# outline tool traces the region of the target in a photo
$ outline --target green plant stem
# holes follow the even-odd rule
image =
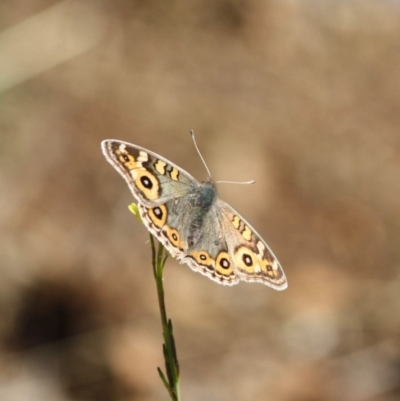
[[[159,243],[157,252],[153,236],[150,234],[150,238],[152,253],[152,258],[153,272],[156,283],[158,298],[164,341],[163,350],[167,379],[159,367],[158,370],[160,377],[169,393],[172,400],[175,401],[180,401],[179,376],[179,365],[177,357],[173,332],[173,328],[171,320],[167,318],[164,294],[163,281],[163,271],[168,255],[164,250],[163,244]]]

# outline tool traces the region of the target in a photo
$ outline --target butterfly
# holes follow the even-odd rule
[[[143,222],[151,234],[159,240],[174,258],[218,283],[226,285],[234,285],[242,281],[262,283],[276,290],[284,290],[287,286],[287,280],[280,264],[266,243],[247,221],[217,195],[215,184],[210,178],[200,183],[187,172],[163,157],[142,147],[118,140],[104,140],[101,145],[103,153],[107,160],[124,178],[138,203],[138,208]]]

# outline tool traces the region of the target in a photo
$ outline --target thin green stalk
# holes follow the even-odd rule
[[[160,377],[169,393],[172,400],[175,401],[180,401],[179,376],[179,365],[177,357],[173,332],[173,328],[171,320],[167,318],[164,294],[163,281],[163,271],[168,255],[164,250],[163,244],[159,243],[157,251],[156,250],[154,239],[150,233],[150,238],[152,253],[152,258],[153,272],[156,283],[161,321],[162,325],[164,342],[163,347],[163,352],[167,377],[167,379],[159,367],[158,370]]]
[[[165,364],[166,377],[161,368],[157,368],[159,375],[171,397],[171,400],[176,401],[181,401],[179,385],[179,366],[173,333],[173,328],[171,320],[167,318],[163,284],[163,272],[166,261],[168,257],[168,253],[164,249],[163,245],[159,243],[157,251],[153,237],[150,233],[150,239],[152,255],[152,260],[153,272],[156,283],[159,307],[163,333],[164,342],[163,347],[163,352]],[[139,210],[135,204],[131,204],[128,209],[141,221]]]

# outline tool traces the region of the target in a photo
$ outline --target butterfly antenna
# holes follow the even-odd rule
[[[201,153],[200,152],[195,140],[195,135],[194,130],[191,130],[190,133],[196,149],[207,171],[209,177],[211,180],[211,176],[210,171],[208,168],[207,164],[206,164],[204,159]]]
[[[250,180],[250,181],[239,182],[235,181],[217,181],[216,184],[224,183],[233,184],[244,184],[242,185],[247,184],[245,185],[250,184],[254,184],[255,182],[254,180]]]

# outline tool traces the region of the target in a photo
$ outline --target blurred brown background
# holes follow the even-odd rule
[[[105,401],[168,400],[155,368],[162,365],[161,332],[151,268],[147,230],[126,209],[133,199],[124,181],[102,157],[99,141],[112,137],[140,145],[163,155],[202,181],[207,175],[189,137],[192,128],[215,180],[257,180],[254,186],[220,185],[220,195],[248,219],[270,244],[286,271],[289,289],[280,293],[261,285],[244,283],[231,288],[218,285],[170,259],[164,276],[169,315],[173,319],[181,368],[181,389],[184,400],[389,401],[400,400],[400,1],[231,0],[195,1],[103,1],[1,0],[0,9],[0,400]]]

